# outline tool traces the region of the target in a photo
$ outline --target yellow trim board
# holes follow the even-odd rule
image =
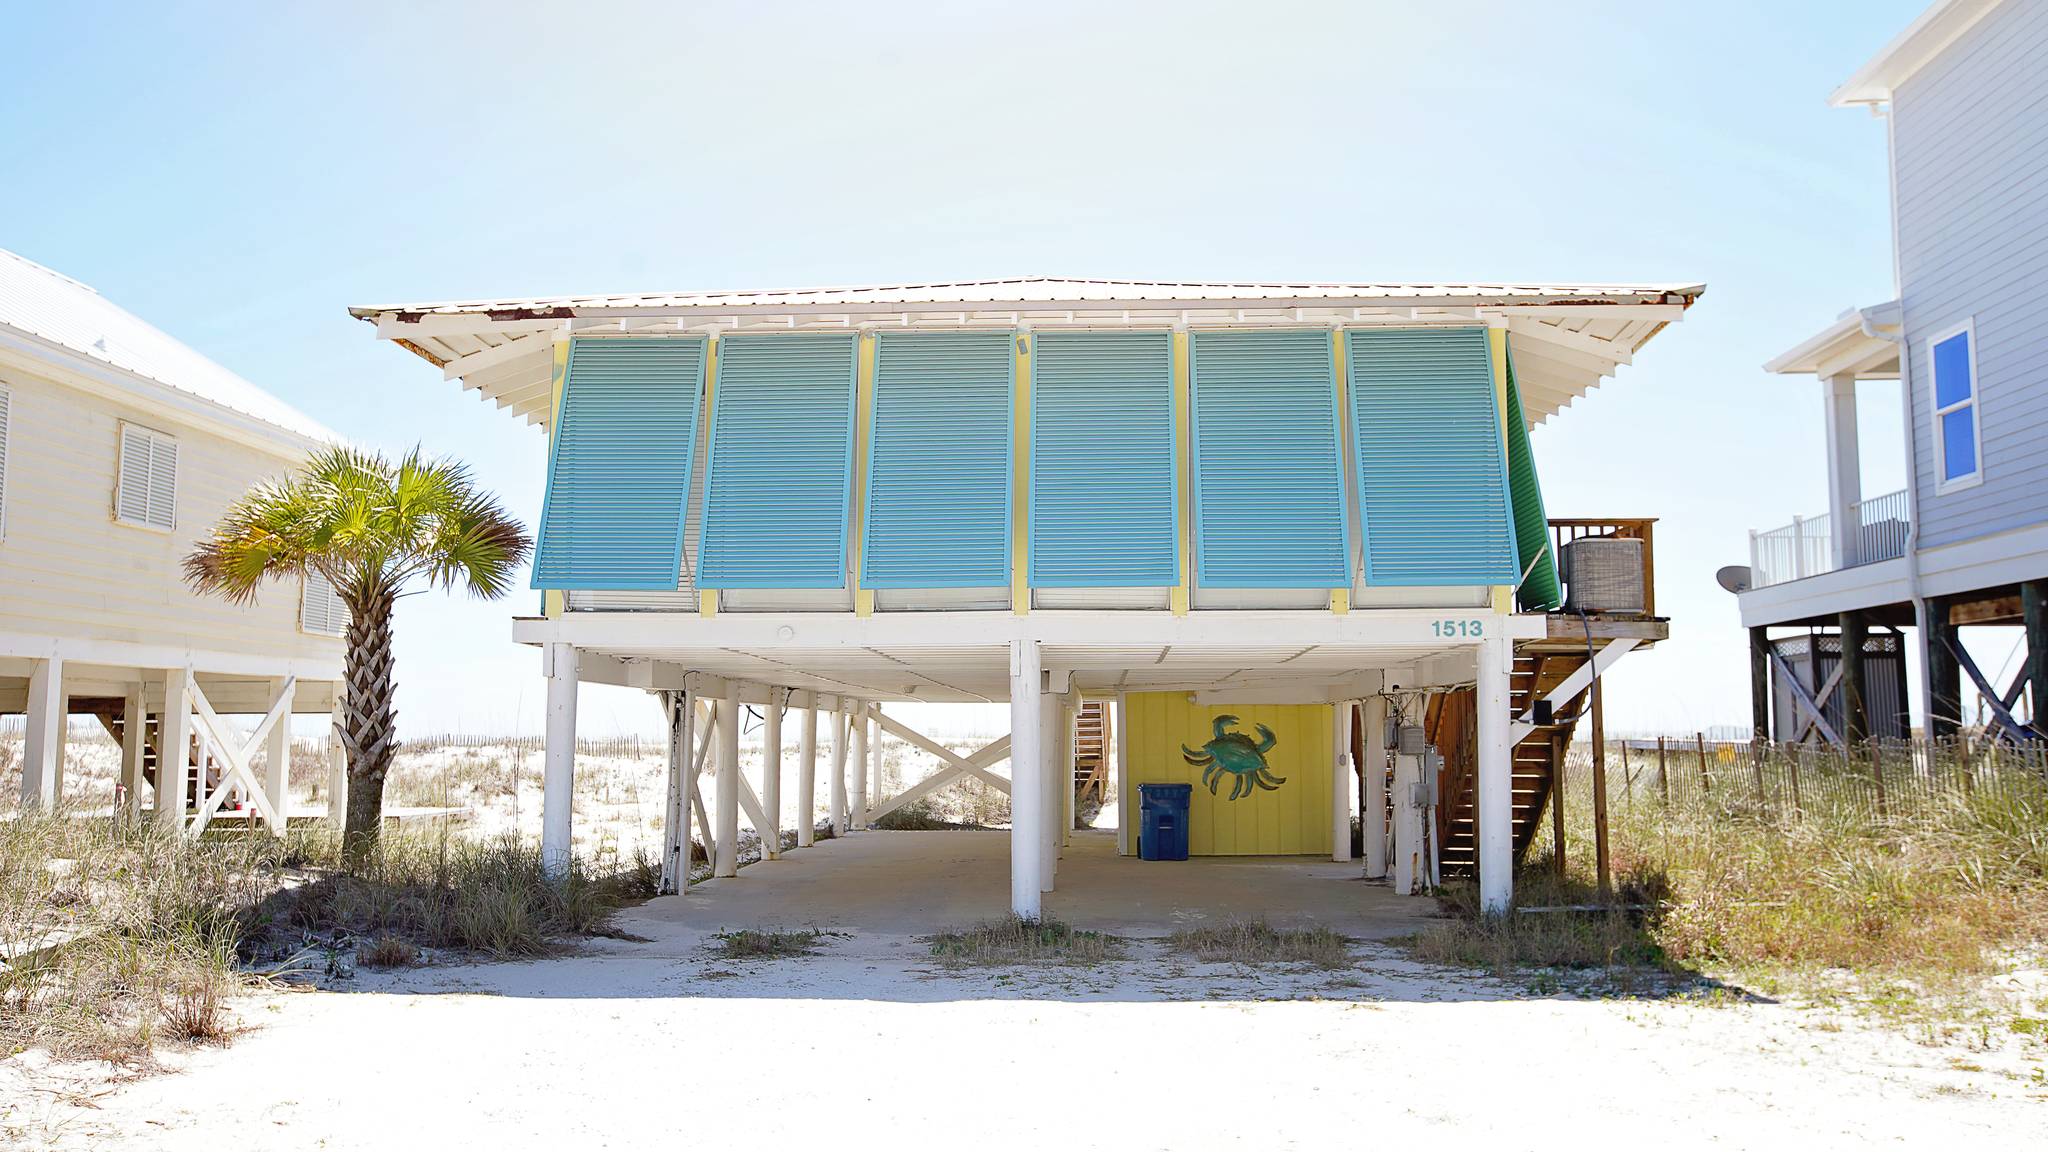
[[[1030,608],[1030,591],[1028,583],[1028,524],[1030,468],[1031,336],[1019,332],[1015,337],[1015,374],[1013,397],[1011,580],[1011,601],[1013,614],[1026,615]]]
[[[719,339],[715,333],[707,338],[705,369],[704,419],[709,422],[717,379],[717,361],[719,350]],[[699,615],[703,617],[712,617],[717,615],[719,608],[719,592],[715,589],[706,589],[696,585]],[[698,499],[703,499],[702,494],[695,494]],[[708,466],[705,473],[708,479],[709,473]]]
[[[1190,351],[1189,333],[1178,329],[1172,336],[1177,499],[1178,503],[1178,583],[1170,592],[1170,605],[1173,615],[1187,615],[1191,608],[1193,515],[1191,474]]]
[[[867,460],[870,446],[868,433],[874,404],[874,375],[876,339],[872,332],[859,335],[857,351],[856,400],[852,522],[850,526],[852,546],[852,563],[849,578],[852,590],[855,616],[865,617],[873,614],[875,600],[874,591],[860,586],[865,530]]]
[[[550,418],[547,429],[549,451],[546,459],[551,460],[553,447],[559,429],[565,392],[570,343],[568,339],[557,339],[552,346],[552,371],[550,387]],[[548,589],[543,594],[543,615],[550,619],[560,619],[566,608],[566,595],[562,590]],[[544,484],[552,481],[550,477],[544,479]]]

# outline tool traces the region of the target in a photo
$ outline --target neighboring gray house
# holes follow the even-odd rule
[[[2048,323],[2038,313],[2048,288],[2048,4],[2028,0],[1939,0],[1831,96],[1835,107],[1863,106],[1885,118],[1889,135],[1896,300],[1844,313],[1833,325],[1768,363],[1767,371],[1817,376],[1826,405],[1830,503],[1824,514],[1752,536],[1751,588],[1740,597],[1743,624],[1751,630],[1756,724],[1780,739],[1905,733],[1904,658],[1916,659],[1929,690],[1914,719],[1935,736],[1952,735],[1960,719],[1961,678],[1967,673],[1991,707],[1993,727],[2016,739],[2028,735],[2010,716],[2030,679],[2034,730],[2048,734],[2048,628],[2044,628],[2043,597],[2048,590]],[[1899,379],[1904,400],[1908,484],[1901,492],[1866,497],[1859,484],[1855,381]],[[2017,682],[1990,685],[1955,637],[1961,626],[2025,624],[2029,652]]]

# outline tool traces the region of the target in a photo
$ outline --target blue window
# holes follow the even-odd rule
[[[1981,428],[1978,413],[1973,323],[1968,320],[1928,340],[1937,482],[1937,492],[1968,486],[1981,480],[1980,436]]]

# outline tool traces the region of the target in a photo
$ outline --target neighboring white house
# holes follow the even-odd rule
[[[182,560],[229,503],[256,481],[281,475],[332,434],[312,420],[96,294],[92,288],[11,253],[0,251],[0,608],[0,713],[26,713],[21,800],[26,807],[52,805],[61,796],[64,734],[70,715],[95,715],[123,740],[124,805],[139,812],[146,777],[168,784],[156,807],[165,820],[191,815],[198,826],[232,796],[282,825],[290,713],[331,711],[343,675],[342,610],[330,587],[276,586],[246,608],[194,593],[182,579]],[[206,775],[154,772],[158,748],[184,745]],[[231,712],[267,716],[253,737],[230,730],[218,718]],[[265,780],[251,774],[259,745]]]
[[[1907,725],[1903,661],[1910,647],[1929,690],[1918,719],[1933,736],[1953,735],[1960,720],[1961,678],[1967,672],[2006,738],[2029,738],[2014,717],[2025,685],[2032,683],[2032,728],[2048,730],[2048,340],[2039,307],[2048,294],[2048,121],[2039,104],[2048,84],[2048,4],[2010,0],[1939,0],[1832,95],[1835,107],[1864,107],[1884,117],[1888,128],[1895,300],[1843,313],[1832,325],[1767,364],[1769,372],[1817,376],[1824,389],[1830,505],[1824,513],[1752,535],[1750,589],[1741,595],[1742,622],[1751,632],[1756,727],[1786,740],[1818,733],[1836,743],[1863,733],[1902,734]],[[1901,491],[1869,497],[1861,491],[1856,399],[1858,380],[1900,380],[1907,484]],[[1956,634],[1964,626],[2015,624],[2026,627],[2029,655],[2015,682],[1993,685],[1970,660]]]

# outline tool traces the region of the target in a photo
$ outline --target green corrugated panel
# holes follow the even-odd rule
[[[1506,388],[1509,408],[1507,438],[1511,498],[1513,503],[1519,563],[1529,573],[1518,590],[1517,601],[1520,609],[1533,611],[1554,609],[1563,601],[1554,556],[1549,548],[1549,528],[1530,443],[1527,424],[1515,378],[1510,347]]]

